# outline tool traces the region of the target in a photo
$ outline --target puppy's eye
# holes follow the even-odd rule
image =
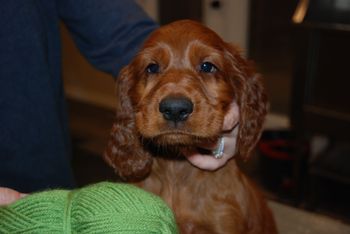
[[[153,63],[149,64],[146,68],[146,72],[150,74],[155,74],[159,73],[160,69],[159,65],[155,63]]]
[[[200,67],[200,71],[206,73],[213,73],[217,71],[218,70],[216,66],[213,64],[209,62],[205,62],[201,64]]]

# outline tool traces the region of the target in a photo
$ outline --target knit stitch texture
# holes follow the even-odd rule
[[[158,197],[131,185],[106,182],[100,183],[76,190],[54,190],[41,192],[27,196],[10,205],[0,207],[0,233],[99,233],[118,233],[135,234],[160,233],[164,234],[177,233],[177,229],[173,214],[166,204]]]

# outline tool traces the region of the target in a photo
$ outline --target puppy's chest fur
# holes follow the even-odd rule
[[[251,196],[245,187],[247,182],[237,167],[235,161],[231,160],[225,167],[213,172],[201,170],[193,166],[186,160],[172,160],[161,158],[155,158],[151,174],[143,181],[137,185],[146,190],[158,195],[164,199],[174,212],[181,233],[217,233],[217,229],[223,231],[218,233],[225,233],[225,230],[231,230],[226,233],[246,233],[244,230],[249,229],[249,225],[243,217],[248,216],[244,202],[246,198]]]

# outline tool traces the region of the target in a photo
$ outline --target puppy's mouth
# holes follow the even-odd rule
[[[143,138],[143,142],[146,148],[151,151],[153,156],[160,157],[164,157],[169,159],[180,160],[184,159],[183,155],[183,151],[196,151],[203,154],[212,154],[211,150],[204,149],[208,146],[212,145],[217,142],[218,136],[208,137],[204,137],[182,131],[168,131],[166,132],[162,132],[150,138]]]
[[[162,145],[194,145],[196,141],[199,141],[195,137],[189,134],[181,133],[168,133],[164,134],[161,134],[154,138],[154,140],[157,144]]]
[[[217,136],[202,136],[191,133],[184,131],[178,130],[175,130],[171,131],[167,131],[161,132],[155,136],[152,137],[151,141],[155,144],[162,146],[170,146],[189,147],[194,147],[215,141],[217,138]]]

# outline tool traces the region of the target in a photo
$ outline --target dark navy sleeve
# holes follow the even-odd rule
[[[130,62],[133,56],[135,55],[145,39],[157,26],[155,22],[147,16],[141,8],[132,0],[61,0],[57,2],[58,12],[60,17],[66,25],[71,33],[76,44],[85,57],[95,66],[101,70],[116,76],[121,68]]]

